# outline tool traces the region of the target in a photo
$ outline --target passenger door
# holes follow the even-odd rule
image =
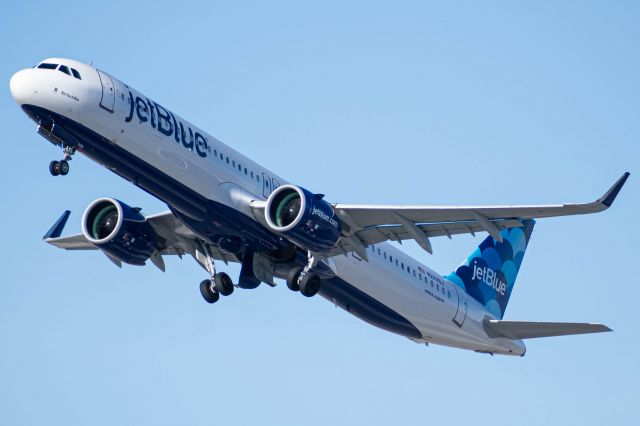
[[[110,76],[100,70],[97,70],[101,82],[102,90],[102,94],[100,104],[101,107],[110,112],[114,113],[115,95],[115,90],[113,82]]]

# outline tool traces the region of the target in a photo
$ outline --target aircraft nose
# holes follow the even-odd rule
[[[16,102],[20,105],[27,103],[37,92],[33,89],[32,85],[29,80],[30,70],[25,69],[17,72],[11,77],[10,82],[10,89],[12,96]]]

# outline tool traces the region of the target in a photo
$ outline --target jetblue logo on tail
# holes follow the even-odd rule
[[[492,236],[487,237],[471,255],[451,274],[445,278],[462,288],[473,298],[483,305],[486,310],[497,318],[502,319],[521,264],[523,259],[534,224],[534,220],[524,220],[521,227],[505,229],[501,231],[502,241],[497,241]]]
[[[500,278],[496,272],[491,269],[487,267],[479,267],[475,263],[473,266],[473,271],[472,280],[478,280],[482,282],[488,286],[493,288],[496,292],[503,296],[505,295],[506,287],[506,283],[504,279]]]

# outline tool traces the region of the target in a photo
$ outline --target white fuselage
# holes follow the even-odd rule
[[[116,79],[86,64],[66,59],[49,59],[45,62],[65,64],[79,71],[83,79],[74,78],[56,70],[26,69],[14,75],[11,84],[12,93],[20,105],[33,105],[66,117],[94,131],[143,162],[181,183],[202,196],[230,207],[255,220],[249,204],[253,200],[265,200],[273,189],[288,182],[249,159],[182,118]],[[522,341],[488,337],[482,322],[487,318],[494,319],[483,307],[460,288],[390,244],[382,243],[367,248],[368,262],[354,254],[332,257],[328,263],[340,278],[405,318],[419,330],[421,337],[412,340],[486,352],[523,356],[525,347]]]

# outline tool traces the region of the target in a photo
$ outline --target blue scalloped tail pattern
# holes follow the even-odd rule
[[[501,231],[502,242],[499,242],[489,235],[478,247],[453,273],[449,274],[446,278],[463,289],[472,297],[483,305],[485,309],[497,318],[502,319],[528,244],[535,222],[534,220],[523,220],[523,228],[508,228]]]

